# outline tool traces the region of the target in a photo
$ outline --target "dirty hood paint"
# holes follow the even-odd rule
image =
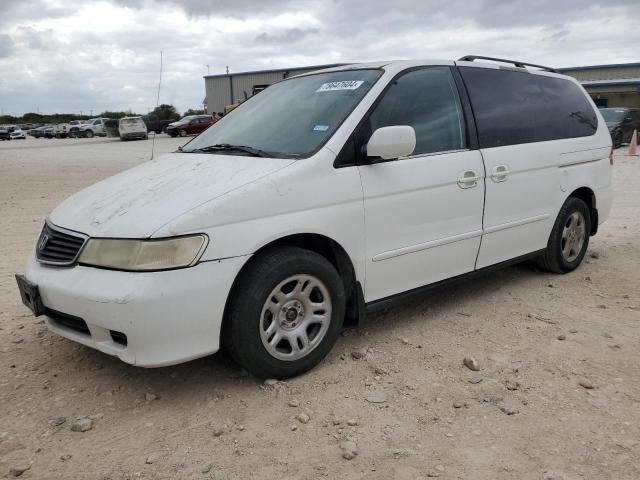
[[[289,159],[275,159],[229,155],[173,153],[162,156],[102,181],[73,195],[60,204],[50,215],[49,220],[56,225],[97,237],[147,238],[165,224],[194,208],[240,187],[264,177],[294,162]]]

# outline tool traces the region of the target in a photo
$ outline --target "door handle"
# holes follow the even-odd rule
[[[471,188],[476,187],[479,179],[477,172],[473,170],[467,170],[459,174],[457,182],[459,187],[463,189]]]
[[[505,165],[498,165],[493,168],[491,177],[494,182],[501,182],[506,181],[509,174],[509,170],[507,166]]]

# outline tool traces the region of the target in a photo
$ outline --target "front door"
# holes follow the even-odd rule
[[[473,270],[481,239],[484,195],[484,168],[480,151],[467,149],[465,118],[451,68],[444,66],[433,66],[410,71],[399,76],[386,91],[356,136],[363,145],[377,128],[394,125],[411,125],[416,133],[416,147],[412,155],[395,160],[359,165],[363,189],[366,238],[366,268],[365,301],[376,300]]]

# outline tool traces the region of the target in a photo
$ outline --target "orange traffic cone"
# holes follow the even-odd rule
[[[632,156],[637,156],[638,135],[638,134],[637,130],[634,130],[634,131],[631,138],[629,149],[629,155]]]

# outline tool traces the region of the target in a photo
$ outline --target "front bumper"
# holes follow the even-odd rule
[[[124,362],[143,367],[156,367],[180,363],[216,352],[220,345],[220,333],[225,305],[232,283],[247,257],[240,257],[201,263],[194,267],[160,272],[125,272],[78,266],[67,268],[46,266],[38,263],[33,254],[28,261],[25,278],[38,286],[43,306],[47,309],[46,324],[50,330],[60,335],[119,358]],[[60,314],[84,320],[89,332],[76,328]],[[126,335],[126,343],[117,334],[114,339],[113,332]]]

